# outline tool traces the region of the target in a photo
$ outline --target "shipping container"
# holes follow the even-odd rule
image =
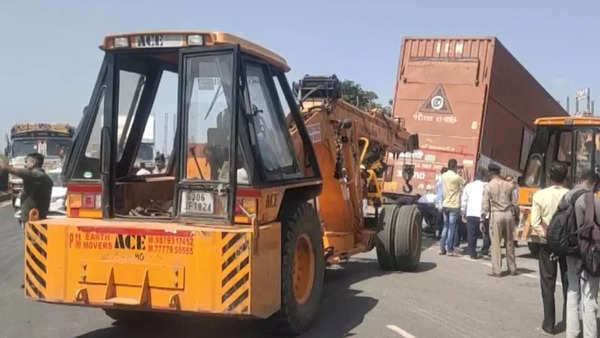
[[[402,153],[394,168],[402,168],[401,164],[413,162],[415,166],[415,173],[412,184],[417,192],[434,191],[436,178],[449,159],[454,158],[458,160],[462,175],[469,180],[473,177],[478,166],[484,168],[492,161],[500,165],[504,175],[518,177],[523,170],[528,150],[533,138],[535,128],[533,123],[536,118],[546,116],[563,116],[568,114],[561,106],[511,54],[496,38],[412,38],[404,38],[398,69],[393,109],[394,116],[404,119],[406,127],[410,132],[419,134],[420,150],[410,155]],[[399,191],[402,180],[402,172],[396,169],[395,178],[396,184],[390,187]]]

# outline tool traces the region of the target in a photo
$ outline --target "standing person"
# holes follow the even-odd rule
[[[166,172],[166,160],[164,154],[160,153],[159,152],[155,159],[155,163],[156,163],[155,167],[152,172],[154,174],[162,174]]]
[[[21,217],[22,227],[28,221],[30,212],[33,208],[38,210],[40,219],[46,219],[51,199],[51,195],[53,183],[51,179],[42,168],[44,160],[44,156],[38,153],[29,153],[25,159],[25,168],[19,169],[13,167],[0,160],[0,169],[23,179],[23,188],[20,195],[21,205]]]
[[[482,206],[482,211],[486,217],[489,217],[490,227],[492,272],[490,276],[501,277],[501,258],[500,243],[502,237],[506,244],[506,255],[507,263],[510,274],[514,275],[517,273],[516,266],[514,244],[513,240],[515,223],[515,213],[517,206],[517,202],[513,197],[513,193],[514,185],[500,177],[500,167],[492,162],[488,167],[488,171],[490,175],[490,180],[484,188]]]
[[[467,229],[468,254],[474,259],[478,259],[476,248],[477,240],[479,232],[479,228],[481,217],[481,209],[482,205],[483,191],[485,184],[483,180],[483,174],[482,170],[478,170],[475,179],[464,187],[461,200],[461,213],[463,218],[466,219]]]
[[[440,255],[456,256],[457,255],[454,251],[454,243],[457,230],[457,223],[460,211],[460,194],[465,182],[463,178],[457,174],[457,161],[451,158],[448,162],[448,170],[441,176],[443,196],[442,207],[442,211],[444,223],[440,243]]]
[[[479,229],[481,233],[483,242],[482,248],[480,252],[480,255],[484,258],[489,259],[490,257],[489,252],[491,244],[490,234],[489,227],[489,218],[480,218],[480,222]]]
[[[438,224],[437,225],[436,236],[438,239],[442,236],[441,235],[443,228],[442,204],[443,202],[443,194],[442,175],[447,171],[447,167],[443,167],[440,171],[440,175],[436,181],[436,198],[435,205],[440,215]]]
[[[582,268],[582,259],[578,256],[567,256],[566,258],[568,285],[567,291],[566,312],[566,338],[573,338],[580,336],[582,329],[580,324],[579,315],[580,309],[583,325],[583,337],[597,337],[597,323],[596,319],[598,310],[598,304],[599,278],[592,276]],[[596,192],[596,188],[600,180],[594,169],[583,174],[583,182],[567,193],[566,197],[567,199],[578,191],[583,189],[586,192],[575,201],[575,210],[577,229],[580,229],[585,223],[585,213],[595,211],[595,217],[594,222],[600,225],[600,200],[597,196],[593,196],[593,205],[586,205],[586,197],[591,193]]]
[[[555,334],[555,291],[558,268],[560,268],[563,292],[563,320],[565,316],[567,293],[567,263],[565,257],[558,257],[552,254],[546,243],[546,230],[561,200],[569,190],[565,188],[567,173],[568,171],[566,166],[560,163],[552,163],[550,170],[550,175],[551,185],[544,189],[538,191],[532,196],[531,221],[532,235],[536,236],[540,239],[538,259],[540,278],[541,293],[543,302],[544,313],[544,317],[542,325],[542,330],[551,334]]]

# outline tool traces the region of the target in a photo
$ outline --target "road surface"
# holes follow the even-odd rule
[[[412,273],[395,272],[387,273],[379,269],[374,252],[358,255],[342,266],[329,268],[326,274],[326,287],[319,315],[312,329],[301,337],[449,337],[542,337],[539,328],[542,317],[542,311],[536,260],[530,257],[526,247],[517,248],[520,275],[495,278],[486,275],[490,270],[489,261],[457,257],[437,256],[437,242],[429,238],[424,238],[423,252],[419,271]],[[0,337],[81,337],[90,338],[113,337],[220,337],[265,337],[260,322],[245,320],[191,318],[191,317],[149,321],[137,327],[119,327],[99,309],[51,305],[25,300],[21,286],[23,275],[23,251],[22,234],[13,219],[11,207],[0,207],[0,287],[3,292],[0,296]],[[561,301],[557,299],[557,312],[560,321]]]

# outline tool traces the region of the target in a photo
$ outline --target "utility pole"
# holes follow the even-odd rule
[[[566,98],[566,109],[567,113],[571,114],[570,113],[570,100],[568,95]]]

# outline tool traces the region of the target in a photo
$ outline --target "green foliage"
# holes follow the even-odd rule
[[[379,98],[375,92],[363,89],[361,85],[350,80],[344,80],[341,84],[342,98],[346,101],[362,109],[369,109],[377,106],[378,104],[374,101]]]
[[[386,114],[391,115],[392,111],[392,100],[388,100],[388,105],[384,106],[376,102],[379,97],[375,92],[368,90],[363,89],[361,85],[351,80],[343,80],[341,86],[342,98],[346,101],[362,109],[366,110],[377,109],[382,111]]]

